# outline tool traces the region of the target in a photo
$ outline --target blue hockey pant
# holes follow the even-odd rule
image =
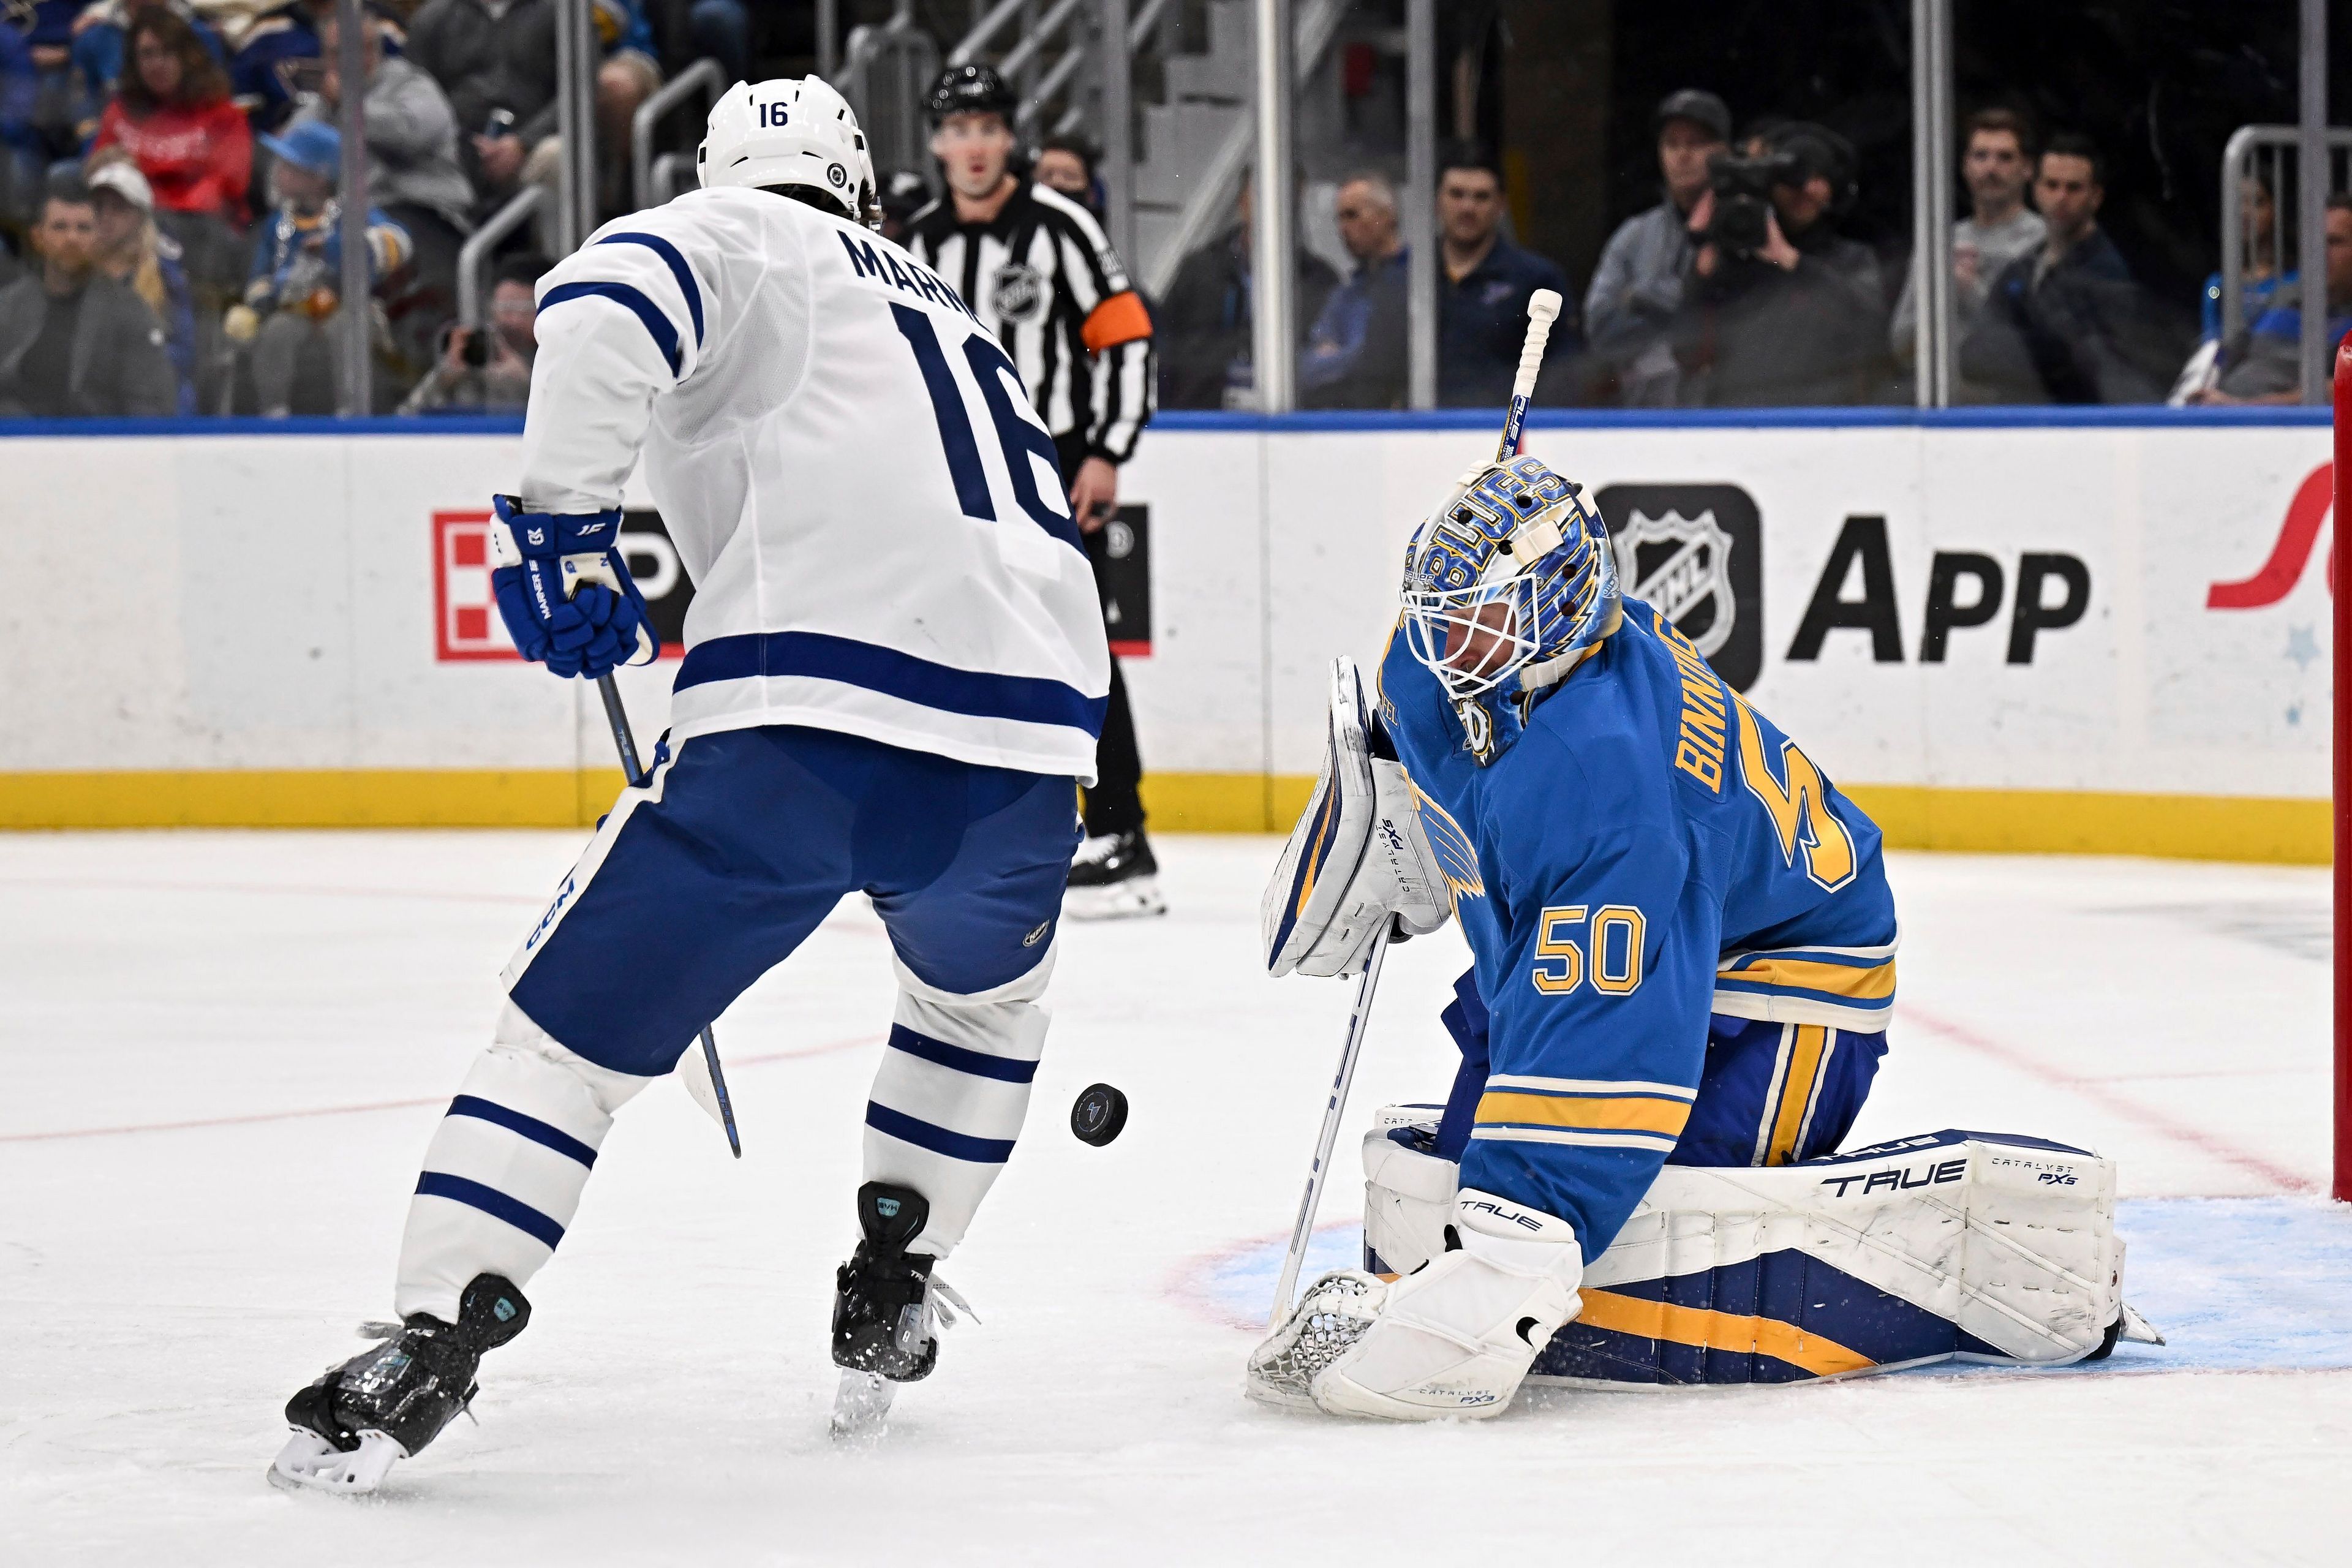
[[[1048,1016],[1039,1003],[1051,973],[1060,901],[1077,835],[1075,780],[962,763],[830,731],[777,725],[698,735],[663,757],[642,786],[625,790],[504,974],[509,994],[495,1036],[436,1131],[413,1200],[400,1264],[396,1310],[455,1320],[457,1293],[482,1271],[525,1284],[561,1242],[618,1106],[677,1063],[702,1026],[801,944],[845,894],[868,895],[893,944],[900,994],[865,1117],[865,1179],[913,1187],[929,1201],[929,1221],[912,1248],[943,1255],[956,1244],[1014,1147],[1045,1039]]]

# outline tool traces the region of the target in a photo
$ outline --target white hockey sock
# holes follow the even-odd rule
[[[496,1039],[475,1062],[428,1147],[404,1230],[396,1282],[395,1314],[403,1318],[420,1311],[454,1322],[461,1291],[476,1276],[488,1271],[522,1286],[546,1263],[571,1221],[614,1111],[651,1080],[597,1068],[555,1042],[509,1002],[502,1012]]]
[[[944,1257],[961,1240],[983,1198],[1010,1156],[1023,1122],[1049,1022],[1048,1011],[1037,1003],[1051,974],[1055,954],[1051,947],[1029,973],[988,992],[961,996],[926,985],[901,963],[898,968],[901,989],[891,1033],[866,1112],[865,1179],[911,1187],[929,1204],[929,1219],[908,1250]]]

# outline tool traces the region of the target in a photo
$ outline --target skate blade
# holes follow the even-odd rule
[[[845,1369],[841,1375],[830,1424],[831,1436],[838,1441],[869,1440],[881,1436],[898,1385],[877,1373]]]
[[[1144,876],[1100,887],[1069,889],[1066,894],[1064,914],[1077,921],[1102,921],[1164,915],[1168,906],[1157,885],[1156,877]]]
[[[363,1434],[357,1450],[342,1452],[313,1432],[297,1427],[269,1468],[267,1478],[272,1485],[289,1490],[306,1490],[353,1496],[373,1493],[397,1461],[407,1456],[399,1444],[379,1431]]]

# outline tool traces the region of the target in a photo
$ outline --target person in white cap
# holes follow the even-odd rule
[[[174,372],[179,413],[184,416],[196,412],[196,336],[193,293],[178,242],[162,232],[154,220],[152,188],[128,154],[118,149],[94,154],[85,176],[94,209],[97,242],[95,262],[100,271],[129,287],[152,310],[165,330],[165,346]]]

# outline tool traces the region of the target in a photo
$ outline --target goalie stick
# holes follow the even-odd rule
[[[1339,1123],[1353,1077],[1386,949],[1396,925],[1391,918],[1374,937],[1359,986],[1346,1038],[1270,1314],[1269,1330],[1279,1330],[1290,1311],[1297,1278],[1308,1246]],[[1538,377],[1552,324],[1562,309],[1562,297],[1555,290],[1537,289],[1528,305],[1528,322],[1496,451],[1498,464],[1517,455],[1524,439],[1525,418]]]
[[[1290,1311],[1297,1281],[1309,1243],[1339,1128],[1360,1051],[1373,996],[1394,926],[1392,918],[1374,935],[1357,992],[1344,1044],[1272,1307],[1269,1328],[1279,1329]]]

